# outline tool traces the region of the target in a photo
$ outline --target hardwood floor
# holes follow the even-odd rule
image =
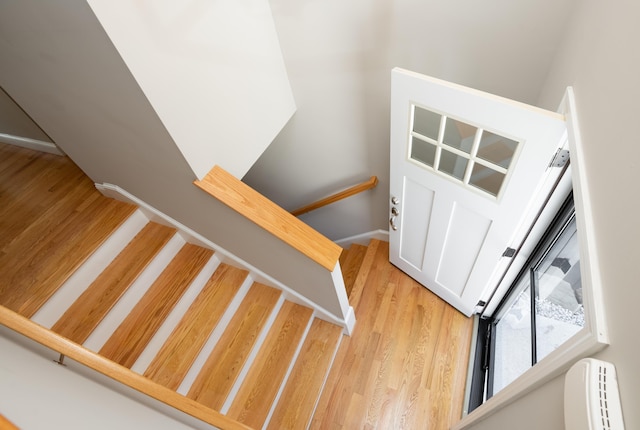
[[[311,429],[445,429],[460,419],[470,345],[472,322],[389,263],[387,242],[373,241],[368,248],[355,246],[341,257],[351,304],[356,311],[357,324],[352,336],[343,338],[311,424]],[[98,245],[104,235],[90,216],[107,211],[111,225],[122,221],[131,210],[125,205],[121,209],[105,207],[90,180],[66,158],[0,144],[0,297],[0,303],[29,315],[39,306],[31,300],[37,295],[34,289],[43,282],[32,275],[35,266],[57,284]],[[304,387],[321,384],[307,373],[299,377],[304,382],[285,387],[296,407],[275,410],[270,428],[297,428],[292,417],[301,411],[313,409],[314,399],[306,399]],[[327,358],[313,359],[331,348],[325,345],[334,334],[321,321],[312,326],[309,341],[302,349],[301,367],[325,366]],[[199,378],[192,387],[189,397],[206,398],[207,402],[222,404],[217,392],[228,390],[227,383]],[[191,333],[196,320],[213,311],[213,303],[195,303],[189,317],[176,328],[176,339],[186,331],[193,337],[194,349],[204,342],[197,333]],[[230,322],[237,332],[250,331],[241,335],[246,340],[254,339],[254,323],[262,321],[266,310],[248,309],[244,318]],[[179,385],[188,365],[175,364],[177,376],[151,366],[147,376],[171,387]],[[261,306],[268,308],[275,303],[275,296],[267,289],[261,293],[257,285],[250,294],[261,294]],[[160,356],[173,363],[175,343],[171,341]],[[225,362],[225,357],[212,357],[207,364],[209,368]],[[80,257],[72,256],[69,249],[80,248]],[[195,353],[190,350],[185,352],[191,362]],[[297,366],[292,372],[292,378],[298,378]],[[215,294],[205,289],[202,296]],[[73,219],[79,220],[79,226],[73,227]],[[228,303],[230,296],[219,299]],[[221,340],[231,342],[233,338]]]
[[[320,400],[311,427],[313,429],[446,429],[461,418],[472,327],[472,320],[467,318],[389,263],[387,242],[371,241],[350,296],[355,309],[357,322],[353,335],[344,338]]]

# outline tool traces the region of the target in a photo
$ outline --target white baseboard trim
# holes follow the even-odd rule
[[[389,242],[389,232],[384,230],[380,229],[352,236],[335,241],[335,243],[346,249],[352,244],[355,243],[367,246],[370,240],[375,239]]]
[[[56,145],[50,142],[43,141],[0,133],[0,142],[38,151],[45,152],[61,156],[65,155]]]
[[[323,308],[249,263],[227,251],[181,223],[165,214],[116,185],[105,183],[100,184],[96,183],[96,187],[104,196],[136,205],[152,221],[175,228],[179,231],[186,242],[193,243],[214,250],[222,262],[248,270],[253,280],[281,290],[285,299],[315,310],[317,317],[342,327],[350,334],[355,324],[355,316],[350,306],[345,317],[341,318]]]

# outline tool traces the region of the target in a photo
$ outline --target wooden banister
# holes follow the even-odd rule
[[[333,271],[338,261],[342,248],[326,237],[298,219],[220,167],[216,166],[201,180],[195,180],[194,184],[223,203],[305,255],[329,271]]]
[[[366,181],[322,199],[302,207],[291,212],[291,215],[298,216],[311,211],[349,197],[359,193],[375,187],[378,182],[378,178],[376,176],[372,176],[369,180]]]
[[[251,430],[251,428],[201,404],[154,382],[75,343],[0,305],[0,324],[5,326],[55,351],[144,394],[218,428],[226,430]]]
[[[0,430],[20,430],[14,424],[1,414],[0,415]]]

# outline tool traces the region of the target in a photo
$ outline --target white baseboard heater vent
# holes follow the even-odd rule
[[[579,361],[570,368],[565,377],[564,404],[565,430],[624,430],[624,426],[615,368],[613,364],[595,359],[587,358]]]

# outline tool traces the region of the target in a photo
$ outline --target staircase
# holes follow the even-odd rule
[[[315,317],[312,309],[285,299],[279,290],[255,281],[247,271],[229,264],[211,250],[185,241],[175,229],[151,221],[140,211],[126,204],[99,196],[100,205],[88,211],[86,223],[78,225],[66,220],[59,220],[68,229],[61,233],[58,226],[49,232],[57,241],[33,239],[40,252],[37,264],[16,265],[14,273],[7,273],[12,285],[0,287],[0,304],[63,337],[162,386],[251,428],[306,428],[309,424],[342,336],[342,328]],[[80,239],[95,237],[91,245],[80,245]],[[26,269],[32,270],[27,277],[23,276]]]

